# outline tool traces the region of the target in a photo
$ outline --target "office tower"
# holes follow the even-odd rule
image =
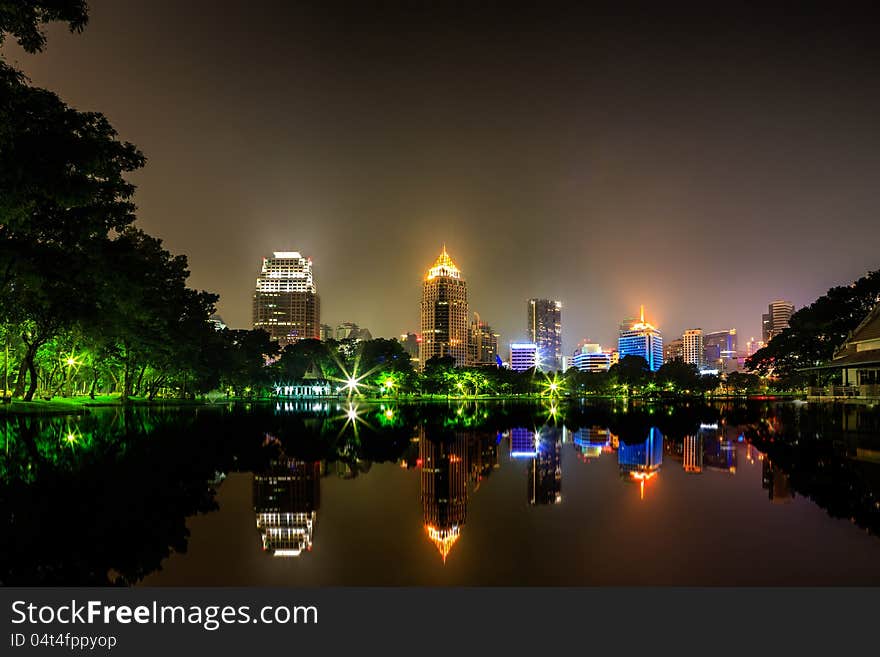
[[[533,298],[527,302],[527,330],[528,340],[538,346],[538,368],[545,371],[557,371],[561,369],[562,347],[561,314],[561,301]]]
[[[332,326],[325,324],[320,324],[319,333],[319,337],[321,341],[325,341],[334,339],[334,331]]]
[[[675,360],[684,360],[683,342],[683,338],[678,338],[664,344],[664,362],[671,362]]]
[[[584,343],[580,347],[573,355],[571,361],[571,365],[580,371],[592,372],[601,371],[606,371],[611,368],[612,360],[612,355],[611,351],[602,349],[601,345],[594,343]]]
[[[456,433],[453,437],[445,436],[436,440],[428,438],[428,429],[423,425],[419,427],[419,455],[421,492],[424,526],[429,538],[439,551],[444,564],[452,547],[458,539],[466,519],[467,501],[467,485],[469,470],[467,437],[462,433]]]
[[[663,363],[663,342],[660,330],[644,320],[644,306],[642,306],[639,320],[634,322],[621,325],[618,343],[618,352],[621,359],[629,355],[642,357],[646,360],[651,371],[657,371]]]
[[[524,371],[536,367],[538,359],[538,348],[536,344],[532,343],[510,343],[510,369],[516,371]]]
[[[719,371],[729,371],[733,362],[737,357],[737,334],[736,329],[731,329],[707,333],[703,337],[703,345],[704,363],[711,367],[719,369]]]
[[[336,326],[335,333],[335,339],[339,341],[347,339],[360,340],[372,340],[372,335],[368,329],[359,327],[356,323],[350,322],[344,322]]]
[[[756,352],[764,347],[766,343],[762,340],[756,341],[754,336],[747,341],[746,346],[746,356],[749,357],[755,354]]]
[[[431,268],[427,271],[424,282],[420,308],[421,339],[419,355],[420,367],[424,368],[426,361],[433,357],[453,357],[457,366],[469,365],[469,318],[467,294],[467,285],[458,268],[447,252],[444,245],[441,253]]]
[[[420,337],[415,333],[409,332],[401,335],[400,334],[399,341],[403,348],[411,358],[418,362]]]
[[[703,364],[703,333],[701,329],[698,328],[694,329],[689,329],[685,331],[682,337],[682,341],[683,359],[685,363],[696,365],[699,369]]]
[[[311,551],[317,512],[320,500],[320,462],[305,462],[284,457],[271,461],[267,469],[253,474],[253,503],[256,516],[256,526],[262,537],[263,550],[279,557],[299,556],[303,550]]]
[[[491,326],[481,320],[480,315],[475,312],[473,320],[470,325],[470,337],[469,341],[470,353],[469,359],[471,364],[483,366],[497,366],[498,350],[500,335],[492,330]]]
[[[775,300],[769,304],[767,314],[762,315],[763,340],[765,344],[769,343],[772,338],[779,334],[786,328],[788,328],[791,316],[794,312],[794,305],[790,302],[783,300]]]
[[[311,259],[305,258],[298,252],[274,252],[272,258],[264,258],[261,272],[256,281],[256,289],[253,299],[253,328],[264,330],[283,347],[301,339],[320,339],[320,302],[313,279]]]

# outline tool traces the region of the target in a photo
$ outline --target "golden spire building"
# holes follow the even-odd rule
[[[425,275],[420,310],[420,324],[422,340],[419,346],[419,367],[424,368],[426,361],[435,356],[452,356],[457,366],[469,365],[469,317],[467,293],[467,285],[458,268],[447,252],[444,244],[440,255]]]

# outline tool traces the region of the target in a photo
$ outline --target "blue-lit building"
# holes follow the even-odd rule
[[[538,363],[538,346],[534,343],[510,343],[510,369],[516,371],[524,371],[536,367]]]
[[[619,332],[618,351],[620,360],[627,356],[640,356],[646,360],[651,371],[656,371],[663,365],[663,343],[661,333],[659,329],[644,320],[644,307],[642,306],[640,319],[630,324],[622,324]]]
[[[543,427],[537,437],[537,446],[535,458],[529,461],[528,474],[528,500],[531,505],[542,505],[557,504],[562,501],[561,490],[561,483],[562,475],[561,462],[562,430],[555,427]]]

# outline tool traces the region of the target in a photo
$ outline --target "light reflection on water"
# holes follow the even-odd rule
[[[3,584],[284,584],[855,584],[880,583],[880,544],[874,535],[880,525],[880,435],[876,410],[863,407],[822,407],[786,404],[646,406],[500,403],[365,404],[343,399],[176,410],[110,409],[70,418],[6,418],[2,438],[2,503],[10,524],[0,577]],[[50,526],[35,520],[48,514],[57,521]]]

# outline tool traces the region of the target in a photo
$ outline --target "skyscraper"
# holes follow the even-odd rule
[[[452,356],[457,366],[469,365],[469,318],[467,292],[467,285],[458,268],[447,252],[444,244],[441,254],[426,274],[424,282],[420,309],[421,339],[419,354],[420,367],[424,368],[426,361],[435,356]]]
[[[729,329],[705,334],[703,338],[704,363],[721,371],[729,371],[731,362],[736,360],[737,356],[737,337],[736,329]]]
[[[527,330],[528,340],[538,345],[538,365],[540,369],[547,371],[557,371],[561,369],[562,355],[561,302],[554,300],[533,298],[527,302]]]
[[[480,315],[475,312],[473,320],[470,325],[470,337],[469,341],[470,353],[469,359],[470,364],[487,366],[490,365],[494,366],[497,364],[498,346],[500,335],[492,330],[491,326],[481,320]]]
[[[684,356],[683,347],[683,338],[678,338],[668,342],[664,346],[664,362],[670,362],[676,360],[676,359],[683,360]]]
[[[703,365],[703,353],[704,349],[702,328],[689,329],[684,332],[682,336],[682,352],[684,362],[695,365],[699,368]]]
[[[769,343],[772,338],[779,334],[786,328],[788,328],[791,316],[794,312],[794,306],[791,302],[783,300],[775,300],[769,304],[767,314],[762,315],[763,340],[765,344]]]
[[[663,363],[663,342],[660,330],[644,320],[644,306],[642,306],[639,320],[632,323],[621,324],[618,345],[620,360],[629,355],[639,356],[647,360],[650,371],[657,371]]]
[[[431,541],[436,547],[445,563],[451,549],[460,536],[461,530],[466,521],[467,501],[467,484],[469,471],[467,438],[461,433],[434,439],[428,438],[428,429],[424,426],[419,427],[419,451],[421,498],[425,531]]]
[[[320,302],[313,279],[311,260],[295,252],[274,252],[272,258],[264,258],[261,272],[256,281],[256,290],[253,297],[253,328],[266,330],[272,339],[278,341],[282,347],[302,339],[320,339]]]

